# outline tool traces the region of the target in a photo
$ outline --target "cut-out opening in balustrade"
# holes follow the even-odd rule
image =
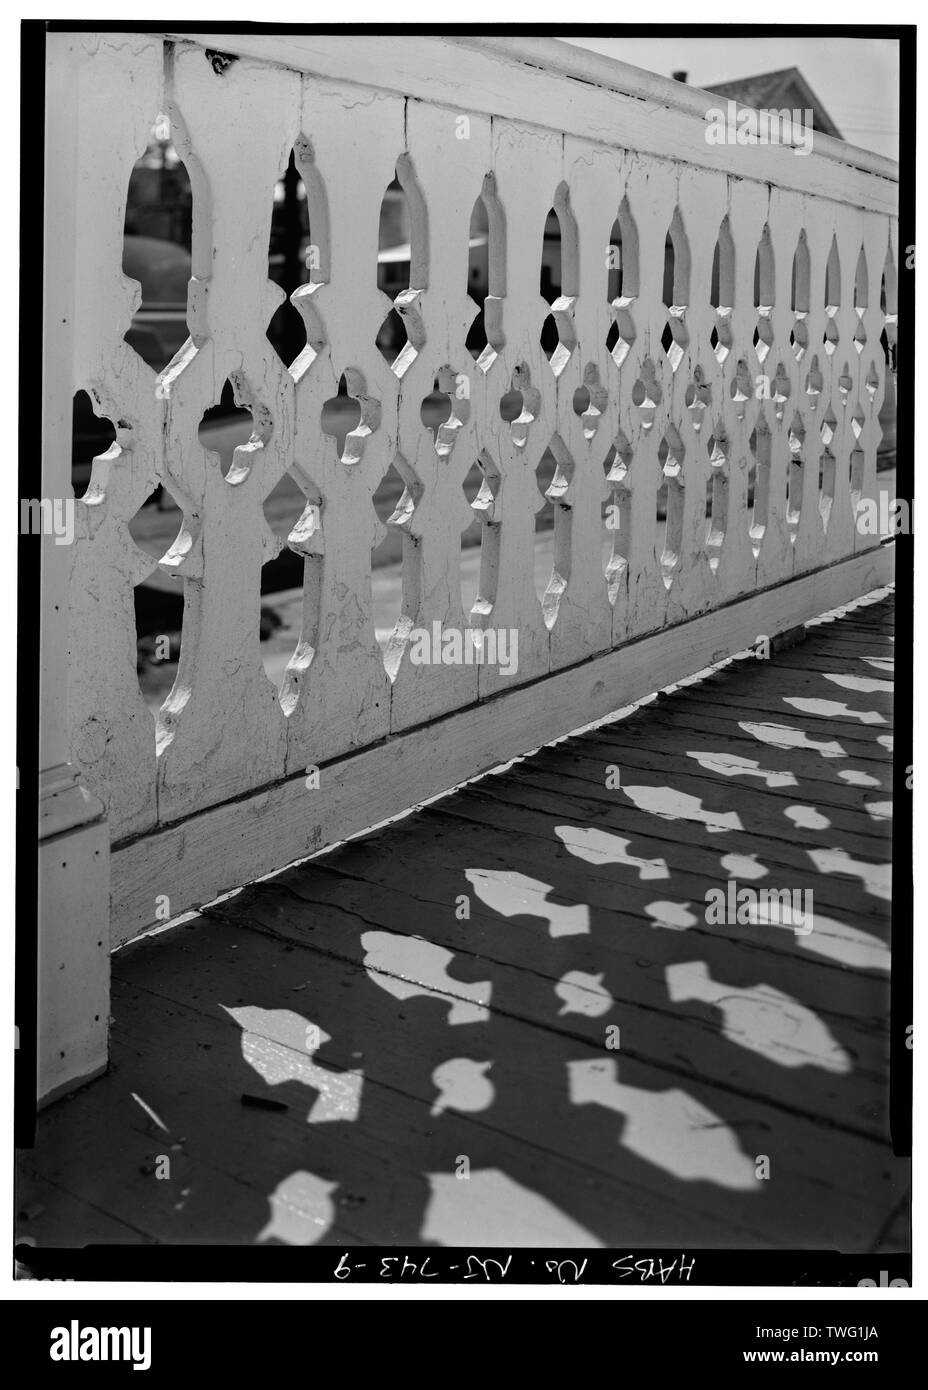
[[[303,469],[298,467],[299,483],[287,473],[264,502],[264,516],[279,548],[262,566],[260,582],[261,602],[259,620],[259,635],[265,674],[277,690],[282,713],[288,718],[296,709],[318,646],[324,557],[322,492]]]
[[[135,586],[133,591],[136,633],[137,672],[141,694],[152,715],[153,731],[158,711],[174,685],[181,649],[185,603],[183,582],[184,560],[191,551],[196,539],[174,497],[163,485],[159,485],[143,502],[128,523],[129,533],[137,548],[152,559],[152,571]],[[156,563],[163,559],[169,561],[163,569]]]
[[[795,543],[801,519],[802,505],[805,428],[797,411],[794,415],[788,434],[788,442],[790,457],[787,480],[787,500],[786,515],[791,541]]]
[[[621,431],[603,460],[603,468],[609,491],[602,505],[602,564],[609,602],[614,606],[624,582],[629,560],[632,494],[629,482],[629,472],[632,460],[632,450],[629,442]]]
[[[767,527],[769,514],[770,465],[771,461],[771,437],[769,427],[761,415],[749,438],[749,448],[751,459],[748,471],[748,506],[750,514],[749,533],[754,559],[758,558]]]
[[[804,389],[813,410],[820,400],[824,385],[824,379],[819,366],[819,360],[817,355],[813,355],[805,381]]]
[[[607,282],[607,298],[612,319],[606,340],[606,346],[617,367],[621,367],[635,339],[636,333],[631,307],[639,293],[638,246],[637,228],[631,214],[627,199],[623,200],[612,228],[606,254]]]
[[[717,425],[716,430],[706,441],[710,467],[706,485],[705,513],[706,517],[706,546],[710,570],[717,572],[728,525],[729,497],[728,456],[729,444],[721,426]]]
[[[408,528],[421,493],[421,487],[412,469],[397,456],[388,467],[372,496],[372,504],[378,520],[384,530],[371,552],[372,617],[376,639],[383,653],[385,668],[391,679],[395,679],[412,623],[406,616],[416,612],[418,604],[415,588],[418,572],[414,563],[416,542]]]
[[[302,138],[291,152],[286,169],[275,185],[268,256],[268,276],[287,296],[273,314],[267,329],[267,336],[278,355],[298,380],[315,358],[323,342],[322,324],[312,308],[312,295],[327,273],[327,208],[320,176],[313,163],[309,142]]]
[[[641,365],[640,375],[632,386],[632,403],[639,412],[642,431],[647,434],[653,426],[656,413],[662,398],[662,389],[657,378],[655,365],[650,358],[646,358]]]
[[[866,457],[863,450],[855,447],[850,453],[849,464],[849,485],[852,507],[856,514],[862,497]]]
[[[714,250],[710,284],[710,302],[716,313],[716,321],[710,335],[710,344],[718,362],[723,364],[732,348],[733,340],[731,325],[734,301],[735,250],[728,216],[721,223]]]
[[[571,562],[572,507],[567,499],[574,472],[574,462],[559,436],[554,435],[536,469],[536,482],[545,500],[544,505],[536,514],[535,577],[536,589],[545,625],[550,631],[557,622],[561,599],[569,582]],[[538,536],[545,533],[545,543],[539,545]]]
[[[572,402],[573,411],[580,418],[584,437],[591,442],[595,436],[608,405],[608,394],[598,377],[598,369],[594,363],[588,363],[584,371],[583,383],[574,391]]]
[[[531,373],[524,363],[518,366],[513,373],[510,384],[510,389],[502,395],[499,405],[500,417],[510,426],[510,433],[513,443],[517,449],[525,448],[531,428],[541,410],[541,393],[531,385]]]
[[[248,467],[240,458],[236,462],[235,451],[255,437],[255,421],[252,411],[237,401],[232,381],[228,379],[223,384],[219,401],[204,412],[198,430],[198,438],[204,449],[218,456],[220,470],[228,482],[235,482],[247,475]]]
[[[685,450],[676,428],[670,425],[658,445],[658,460],[660,471],[656,497],[656,519],[655,550],[665,586],[669,589],[681,557],[683,534],[684,482],[683,469]]]
[[[819,510],[825,530],[827,530],[834,502],[835,492],[836,460],[830,449],[826,447],[820,455],[818,488],[819,492]]]
[[[191,272],[192,196],[190,176],[175,147],[168,117],[161,113],[155,122],[147,149],[132,169],[126,203],[122,272],[141,286],[141,301],[123,338],[155,372],[161,372],[185,345],[189,336],[187,321],[187,294]]]
[[[769,226],[765,225],[756,253],[754,271],[754,304],[757,320],[753,337],[753,343],[758,362],[763,365],[773,345],[773,327],[771,318],[775,302],[775,268],[773,250]]]
[[[449,366],[443,366],[434,378],[432,391],[421,401],[420,418],[424,427],[430,432],[436,454],[443,459],[447,459],[453,451],[459,430],[468,422],[470,411],[470,379],[466,373],[457,373]]]
[[[504,215],[495,191],[495,179],[491,173],[485,177],[482,193],[476,200],[470,218],[467,281],[467,293],[479,309],[467,333],[466,348],[482,372],[488,372],[504,344],[502,328],[502,307],[505,294]]]
[[[891,247],[888,251],[881,279],[880,305],[883,321],[880,339],[885,364],[883,397],[879,411],[879,424],[881,436],[878,446],[878,469],[882,471],[895,465],[897,400],[896,389],[897,329],[898,321],[897,274]],[[878,388],[878,379],[875,366],[871,365],[871,372],[877,383],[872,393],[874,397]]]
[[[541,347],[555,375],[559,375],[567,365],[576,343],[573,321],[573,312],[579,290],[579,237],[577,225],[569,204],[569,193],[566,183],[562,183],[556,193],[554,203],[547,214],[543,236],[539,286],[541,294],[552,310],[543,321],[540,338]]]
[[[460,566],[460,586],[462,610],[469,626],[478,627],[488,625],[495,604],[499,562],[500,526],[494,510],[500,484],[500,472],[485,449],[470,468],[462,483],[465,498],[474,518],[461,534]]]
[[[841,280],[840,261],[836,236],[833,238],[826,266],[825,287],[824,293],[826,322],[823,337],[824,351],[830,356],[836,349],[840,335],[836,319],[841,303]]]
[[[349,464],[358,461],[363,443],[361,436],[365,431],[363,421],[363,411],[360,399],[350,393],[346,374],[342,373],[339,379],[336,395],[326,400],[322,408],[320,425],[323,433],[334,439],[338,458],[344,463]]]
[[[112,420],[95,412],[90,395],[84,390],[79,390],[74,395],[72,407],[72,445],[71,482],[76,499],[84,499],[90,482],[94,459],[106,455],[118,438]]]
[[[665,253],[662,297],[668,315],[660,341],[674,374],[680,365],[688,345],[689,337],[685,322],[685,314],[690,301],[690,250],[680,210],[676,207],[665,242]]]
[[[303,580],[303,554],[290,546],[291,538],[305,539],[312,533],[304,514],[309,503],[307,494],[294,475],[288,470],[262,502],[264,517],[271,532],[280,548],[276,556],[266,561],[262,569],[261,582],[261,595],[273,594],[294,589],[300,586]],[[310,484],[312,499],[317,506],[320,500],[317,489]]]
[[[544,608],[544,599],[554,567],[554,539],[555,509],[553,496],[549,492],[557,470],[557,461],[550,445],[544,452],[535,469],[535,481],[542,500],[534,511],[534,583],[539,604]]]
[[[861,245],[855,273],[853,305],[858,321],[855,327],[853,339],[855,349],[859,356],[863,351],[867,342],[867,335],[864,323],[864,316],[869,304],[869,274],[864,245]]]
[[[427,211],[424,199],[415,177],[409,157],[404,155],[397,162],[395,177],[387,187],[381,204],[379,226],[379,246],[377,262],[377,287],[391,302],[391,306],[377,334],[376,345],[397,377],[402,377],[415,359],[425,340],[424,329],[418,307],[419,296],[426,286]]]
[[[808,330],[806,321],[811,305],[811,261],[805,230],[800,231],[793,259],[791,275],[791,310],[796,318],[790,333],[790,346],[797,361],[801,361],[809,343]]]

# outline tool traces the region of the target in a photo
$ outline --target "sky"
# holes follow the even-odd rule
[[[566,41],[668,77],[676,70],[686,70],[690,84],[699,87],[794,66],[798,67],[847,141],[896,160],[898,156],[899,98],[898,43],[894,40],[831,38],[674,38],[575,38],[563,36]]]

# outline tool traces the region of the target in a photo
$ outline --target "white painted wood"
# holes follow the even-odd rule
[[[161,884],[171,879],[173,912],[181,912],[390,817],[469,778],[608,713],[752,644],[759,632],[774,636],[892,580],[894,551],[892,542],[783,586],[755,594],[603,656],[549,676],[497,700],[481,703],[322,768],[319,789],[309,790],[300,776],[236,802],[197,815],[178,825],[115,848],[111,930],[114,949],[152,925],[151,903]]]
[[[275,690],[264,673],[259,650],[260,570],[277,550],[261,507],[292,458],[294,421],[293,380],[267,340],[266,329],[279,300],[266,276],[274,184],[290,155],[302,88],[297,77],[243,61],[218,74],[198,47],[184,44],[174,51],[168,105],[180,133],[179,150],[199,171],[189,321],[199,347],[189,361],[166,380],[165,478],[183,507],[191,548],[172,568],[184,577],[185,607],[181,654],[175,684],[159,715],[159,816],[168,820],[243,792],[259,780],[284,773],[287,731]],[[217,457],[201,447],[196,434],[204,411],[217,402],[228,379],[240,404],[250,409],[256,426],[250,442],[237,450],[226,477]]]
[[[74,641],[68,589],[75,549],[47,533],[32,542],[42,546],[39,818],[37,958],[37,1095],[41,1100],[77,1086],[106,1068],[109,1001],[109,828],[102,801],[82,784],[83,767],[72,759],[69,724],[74,677],[67,658]],[[75,257],[78,196],[73,180],[55,177],[63,162],[68,171],[76,166],[78,112],[81,98],[79,45],[69,36],[49,35],[45,125],[46,213],[43,292],[43,400],[41,489],[44,497],[74,505],[69,474],[75,333]]]
[[[76,534],[70,585],[72,750],[87,786],[105,802],[114,840],[156,824],[155,750],[151,716],[140,692],[136,671],[136,640],[133,589],[154,570],[154,561],[136,547],[127,523],[159,483],[161,468],[163,406],[156,393],[156,374],[123,339],[140,297],[139,286],[121,273],[126,197],[133,165],[145,150],[163,99],[163,56],[160,44],[141,35],[112,35],[98,41],[88,34],[73,49],[79,93],[75,162],[82,175],[77,181],[74,238],[69,256],[75,296],[73,389],[86,389],[95,410],[116,428],[116,444],[94,461],[90,482],[76,509]]]
[[[152,830],[254,793],[254,845],[242,858],[234,805],[203,821],[223,842],[188,852],[180,898],[199,902],[238,863],[239,880],[295,857],[386,803],[395,810],[486,765],[487,748],[510,757],[541,705],[548,738],[617,703],[616,686],[576,681],[601,661],[645,673],[623,645],[650,633],[653,668],[682,675],[690,620],[726,623],[735,609],[773,627],[811,601],[889,563],[854,526],[855,497],[875,497],[879,410],[885,390],[879,286],[896,210],[896,166],[820,136],[807,158],[782,147],[708,145],[704,113],[718,99],[547,40],[201,35],[67,35],[61,53],[81,116],[71,131],[50,84],[51,107],[75,158],[50,162],[50,184],[73,204],[74,243],[58,246],[75,298],[72,347],[50,342],[48,361],[63,369],[49,390],[63,458],[72,389],[84,384],[118,425],[118,449],[98,462],[79,519],[71,580],[70,741],[83,775],[108,809],[117,855],[116,918],[149,923],[159,893],[180,909]],[[159,380],[123,341],[137,294],[119,271],[128,175],[159,109],[168,109],[195,194],[189,346]],[[132,589],[153,567],[132,543],[126,525],[159,479],[182,505],[185,527],[160,567],[185,587],[185,621],[177,680],[153,731],[135,679]],[[276,553],[262,504],[287,470],[307,498],[288,543],[305,558],[304,629],[279,698],[263,671],[258,640],[260,567]],[[266,277],[273,188],[293,148],[304,176],[320,267],[295,297],[310,344],[288,371],[265,337],[280,296]],[[406,756],[376,764],[391,786],[315,820],[297,816],[280,840],[255,826],[316,764],[337,781],[377,741],[426,728],[428,777]],[[401,306],[416,350],[391,368],[374,344],[391,302],[376,288],[379,205],[397,168],[412,208],[412,287]],[[408,495],[389,524],[404,533],[404,602],[385,668],[372,623],[370,553],[384,532],[371,499],[392,463],[407,482]],[[518,670],[412,662],[410,634],[472,623],[518,633]],[[489,199],[495,356],[475,365],[464,343],[476,309],[465,293],[470,215],[478,193]],[[227,477],[197,441],[198,425],[230,379],[257,425]],[[472,518],[460,484],[478,459],[488,479],[477,510],[484,523],[480,614],[464,615],[459,598],[460,533]],[[542,607],[534,583],[534,516],[543,504],[535,473],[549,446],[556,457],[554,567]],[[550,308],[538,291],[545,218],[554,205],[562,227],[562,300]],[[362,415],[340,458],[320,420],[343,375]],[[602,502],[618,499],[624,512],[618,564],[608,585],[602,562]],[[728,481],[723,540],[707,545],[706,490],[712,475]],[[622,209],[624,298],[610,306],[605,252]],[[456,412],[437,436],[423,426],[419,409],[437,380]],[[793,256],[802,235],[811,264],[807,313],[791,307]],[[730,265],[728,304],[710,303],[713,257],[721,234]],[[771,304],[755,305],[754,266],[761,242],[772,258]],[[840,302],[826,314],[826,267],[834,243],[840,260]],[[512,426],[500,417],[500,398],[513,387],[523,392],[523,418]],[[671,231],[677,271],[671,307],[664,303],[665,241]],[[853,288],[862,246],[868,270],[868,302],[858,315]],[[539,339],[551,312],[563,345],[549,363]],[[829,509],[820,508],[819,467],[827,418]],[[614,317],[629,337],[624,357],[605,348]],[[455,710],[478,745],[455,752]],[[661,476],[668,478],[668,521],[655,517]],[[763,534],[747,508],[752,464]],[[750,450],[754,432],[769,443],[769,469]],[[607,481],[602,463],[615,443],[623,456]],[[582,387],[597,408],[578,415],[573,402]],[[798,361],[788,339],[797,328],[808,340]],[[668,354],[660,341],[670,321],[676,341]],[[154,878],[138,866],[150,849]]]
[[[526,121],[605,144],[678,159],[736,176],[753,178],[859,206],[858,197],[863,192],[865,206],[895,212],[898,167],[894,161],[817,134],[813,156],[798,156],[785,147],[714,146],[705,142],[705,112],[722,104],[720,98],[551,39],[526,39],[352,36],[348,44],[339,36],[243,36],[215,32],[182,36],[230,54],[246,54],[280,66],[429,101],[442,102],[460,111]]]
[[[107,1066],[110,993],[110,849],[107,822],[101,818],[67,833],[43,840],[38,848],[39,914],[37,992],[37,1097],[45,1103],[101,1073]]]

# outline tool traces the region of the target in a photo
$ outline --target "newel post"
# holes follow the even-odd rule
[[[68,686],[70,655],[68,603],[74,527],[68,544],[46,527],[36,542],[42,545],[41,616],[38,950],[38,1035],[37,1094],[44,1102],[102,1072],[107,1065],[109,1000],[109,839],[104,804],[80,785],[78,770],[70,761]],[[44,234],[42,496],[74,512],[71,476],[73,373],[73,304],[76,273],[75,202],[80,170],[77,164],[78,71],[71,52],[80,36],[47,34],[45,146],[45,230]]]

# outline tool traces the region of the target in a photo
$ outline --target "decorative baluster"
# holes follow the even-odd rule
[[[619,374],[605,347],[612,315],[605,293],[609,278],[608,252],[620,189],[620,165],[612,151],[596,150],[591,157],[589,149],[582,141],[565,141],[565,166],[570,193],[569,205],[579,230],[578,294],[573,316],[578,347],[567,370],[557,380],[558,434],[573,465],[572,480],[558,503],[562,518],[569,517],[570,571],[551,636],[551,668],[577,661],[611,646],[613,617],[604,576],[602,554],[602,506],[606,491],[602,463],[618,427]]]
[[[461,485],[479,451],[474,408],[486,411],[486,381],[500,378],[495,364],[485,378],[464,346],[474,313],[467,291],[470,215],[490,163],[490,121],[467,116],[466,138],[457,138],[461,127],[454,111],[411,103],[407,115],[407,141],[411,165],[428,205],[429,233],[428,287],[420,297],[426,344],[403,380],[399,417],[399,450],[421,483],[422,494],[408,527],[412,538],[408,575],[416,601],[408,616],[413,627],[428,634],[428,647],[407,646],[394,683],[392,728],[400,729],[477,700],[479,669],[472,658],[477,655],[460,599],[460,536],[473,519]],[[436,393],[447,401],[447,420],[430,429],[423,420],[423,409],[436,409]],[[449,633],[436,645],[435,634]]]
[[[303,87],[302,125],[328,205],[328,243],[321,258],[328,275],[313,297],[326,340],[319,356],[297,387],[295,458],[321,489],[319,561],[305,581],[318,613],[313,659],[300,677],[300,700],[288,718],[288,771],[295,772],[385,735],[389,730],[390,686],[374,631],[371,597],[371,551],[381,532],[371,499],[396,454],[398,378],[374,343],[387,306],[376,282],[379,214],[384,188],[391,182],[403,140],[404,101],[387,97],[351,108],[353,143],[350,167],[344,162],[346,109],[340,92],[307,78]],[[324,403],[335,396],[344,373],[349,394],[360,399],[361,415],[356,437],[340,455],[334,439],[320,431]],[[419,233],[414,227],[413,285],[417,287],[420,265]]]
[[[549,666],[549,637],[535,592],[534,573],[535,512],[542,504],[535,473],[556,426],[554,378],[540,345],[540,331],[549,306],[539,293],[539,266],[545,220],[561,171],[562,142],[552,134],[503,122],[493,122],[494,160],[497,191],[506,218],[506,265],[505,344],[487,382],[486,444],[500,471],[500,486],[494,509],[499,525],[499,561],[493,627],[518,631],[518,672],[506,677],[489,664],[479,670],[480,697],[546,673]],[[522,410],[515,422],[502,419],[500,400],[511,390],[521,394]]]

